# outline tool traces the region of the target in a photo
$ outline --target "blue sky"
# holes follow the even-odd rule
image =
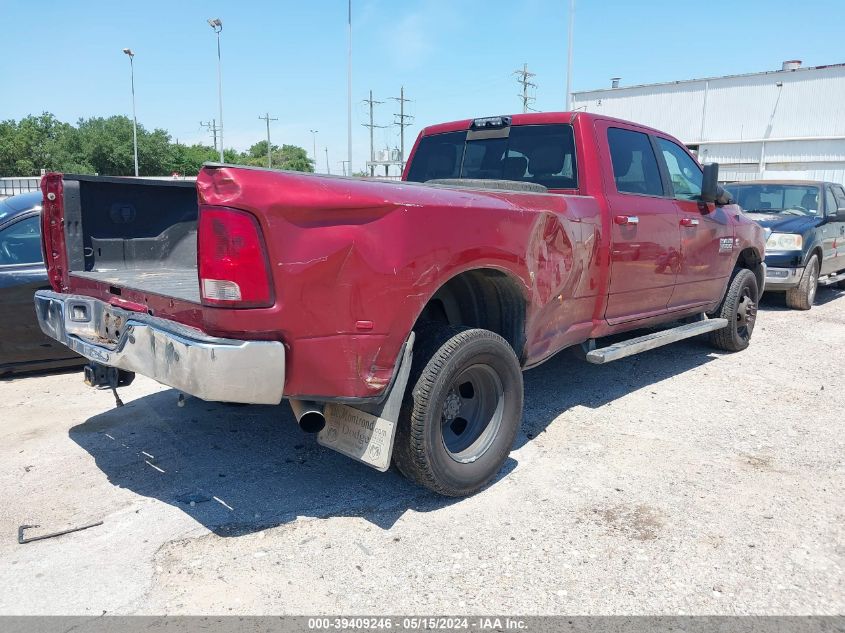
[[[198,124],[217,115],[216,44],[206,18],[219,16],[225,24],[222,35],[225,144],[242,150],[265,135],[264,123],[257,118],[266,111],[280,120],[271,127],[273,143],[294,143],[312,151],[311,129],[318,129],[318,168],[324,172],[326,145],[333,174],[346,154],[346,0],[252,2],[161,0],[134,2],[0,0],[4,28],[0,44],[0,120],[47,111],[73,123],[80,117],[131,112],[128,60],[121,49],[134,48],[138,118],[146,128],[163,127],[182,142],[212,141]],[[362,101],[370,88],[384,104],[376,107],[376,124],[391,124],[398,104],[389,100],[404,85],[415,124],[405,132],[408,147],[422,126],[447,120],[521,111],[514,71],[526,62],[537,84],[535,109],[563,110],[566,75],[568,0],[353,0],[353,163],[357,171],[369,155],[366,109]],[[576,0],[573,90],[608,87],[610,77],[621,76],[623,85],[778,69],[783,59],[802,59],[807,66],[845,62],[842,40],[841,0],[677,1]],[[375,130],[376,147],[398,145],[398,127]]]

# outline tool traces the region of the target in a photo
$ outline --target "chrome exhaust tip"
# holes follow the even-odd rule
[[[324,428],[326,423],[323,410],[323,404],[310,401],[306,401],[291,399],[289,401],[293,413],[302,431],[306,433],[318,433]]]

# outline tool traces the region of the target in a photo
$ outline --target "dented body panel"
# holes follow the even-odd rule
[[[642,259],[643,267],[653,266],[642,234],[635,240],[619,231],[613,220],[605,191],[614,185],[592,114],[514,115],[513,126],[527,122],[572,122],[577,153],[577,189],[542,193],[389,182],[216,165],[204,167],[195,183],[199,207],[227,207],[247,212],[256,218],[266,245],[275,302],[270,307],[247,309],[213,307],[124,286],[116,297],[113,285],[69,271],[62,203],[62,175],[45,176],[44,242],[54,291],[94,297],[129,310],[138,305],[161,319],[168,319],[225,339],[283,342],[285,349],[284,396],[292,398],[357,402],[381,398],[391,380],[404,343],[426,305],[447,282],[468,271],[489,270],[502,274],[518,289],[524,303],[524,346],[517,353],[525,367],[536,365],[562,349],[601,336],[660,323],[712,309],[718,305],[740,252],[747,248],[763,251],[763,237],[732,207],[717,208],[699,202],[696,212],[707,218],[718,212],[721,232],[732,240],[728,260],[706,284],[708,296],[656,311],[630,310],[626,317],[611,324],[606,317],[614,258]],[[467,128],[467,121],[425,129],[420,136]],[[698,259],[716,256],[706,245],[695,251]],[[685,265],[682,252],[679,261],[666,260],[681,271]]]

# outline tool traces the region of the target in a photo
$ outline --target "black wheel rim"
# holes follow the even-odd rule
[[[486,452],[494,441],[502,422],[504,399],[504,390],[499,376],[490,366],[479,364],[465,368],[451,383],[443,403],[441,414],[441,431],[444,447],[451,458],[460,463],[474,462]]]
[[[756,302],[751,295],[751,289],[747,286],[742,290],[742,295],[738,304],[736,320],[737,320],[737,333],[742,339],[749,340],[756,321],[757,307]]]

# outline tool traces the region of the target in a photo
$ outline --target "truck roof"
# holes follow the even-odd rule
[[[541,112],[539,113],[524,113],[508,115],[495,115],[511,117],[511,126],[526,125],[572,123],[577,119],[584,119],[588,121],[599,119],[618,122],[637,127],[647,132],[666,135],[662,131],[629,121],[585,112]],[[421,135],[426,136],[469,129],[474,119],[465,119],[428,126],[422,130]]]

